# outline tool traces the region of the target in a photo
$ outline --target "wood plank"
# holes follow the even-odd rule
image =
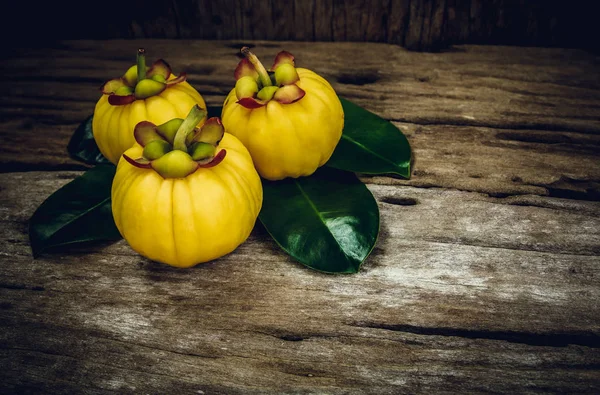
[[[329,79],[339,94],[396,123],[408,137],[415,153],[414,174],[410,182],[386,177],[365,177],[368,182],[446,188],[488,193],[497,196],[532,194],[598,200],[600,176],[600,99],[599,58],[576,50],[471,46],[457,47],[455,52],[435,54],[411,53],[392,45],[372,44],[291,43],[255,42],[254,50],[266,61],[280,49],[286,48],[295,53],[300,64],[315,69]],[[88,41],[66,41],[58,48],[50,48],[35,52],[35,57],[24,48],[3,62],[3,81],[0,87],[0,136],[5,143],[0,158],[0,170],[77,169],[80,165],[66,156],[65,148],[75,127],[92,112],[99,95],[97,88],[105,80],[126,70],[137,46],[147,46],[150,57],[162,55],[170,62],[176,72],[187,71],[191,82],[211,105],[219,105],[233,84],[231,72],[237,61],[236,53],[243,43],[233,41],[219,42],[153,40],[149,41],[112,41],[98,45]],[[365,61],[358,65],[347,61],[349,54]]]
[[[293,5],[294,13],[294,22],[292,26],[293,34],[289,39],[300,41],[315,41],[315,33],[316,23],[315,18],[316,8],[315,2],[304,0],[294,0],[294,7]],[[301,29],[296,27],[300,26],[305,27]],[[289,21],[284,21],[284,23],[289,23]]]
[[[27,238],[27,221],[41,201],[80,172],[30,172],[0,174],[0,261],[0,389],[13,392],[45,388],[49,392],[168,392],[173,386],[184,392],[237,393],[325,392],[330,393],[469,392],[599,392],[600,292],[600,203],[539,197],[543,204],[529,205],[477,193],[403,186],[369,185],[381,209],[382,231],[376,247],[359,274],[350,276],[325,275],[306,269],[282,253],[259,226],[247,242],[230,255],[190,270],[179,270],[144,259],[130,250],[124,241],[108,245],[88,245],[32,259]]]
[[[362,178],[365,182],[433,187],[455,188],[461,190],[482,192],[497,197],[505,197],[515,195],[537,195],[590,200],[600,200],[600,149],[596,135],[567,132],[528,130],[520,130],[438,125],[422,125],[395,123],[405,133],[412,145],[415,159],[412,179],[408,181],[379,176]]]
[[[317,1],[313,1],[314,13],[313,17],[314,21],[314,40],[319,41],[333,41],[333,26],[334,22],[333,17],[333,0],[327,0]]]
[[[395,1],[391,0],[390,3],[388,16],[389,20],[388,33],[387,38],[388,36],[387,42],[392,44],[403,45],[405,40],[407,28],[409,24],[408,21],[410,17],[410,1]]]
[[[538,48],[524,51],[518,48],[471,46],[457,47],[456,51],[437,54],[412,53],[392,45],[350,43],[338,44],[326,43],[256,43],[255,52],[267,63],[279,49],[287,48],[296,55],[299,65],[316,70],[330,80],[340,95],[356,100],[388,119],[414,123],[433,123],[516,128],[537,128],[570,130],[593,133],[600,133],[600,109],[597,102],[600,97],[599,58],[582,51]],[[186,71],[192,84],[201,92],[225,94],[234,84],[232,72],[238,60],[237,53],[241,47],[240,42],[219,42],[153,40],[113,41],[100,46],[88,41],[63,42],[62,47],[38,51],[34,60],[25,48],[3,63],[5,81],[1,90],[12,97],[45,95],[39,88],[40,83],[49,83],[48,89],[58,100],[77,95],[77,99],[95,101],[99,94],[83,83],[99,86],[105,80],[122,73],[133,61],[137,46],[146,46],[150,57],[161,56],[168,60],[177,72]],[[9,116],[13,110],[8,107],[2,115]],[[87,54],[82,62],[81,53]],[[382,68],[384,58],[387,66]],[[350,58],[360,61],[349,62]]]
[[[447,0],[446,17],[446,23],[444,27],[445,31],[442,33],[445,41],[448,43],[454,42],[461,43],[467,42],[469,37],[469,30],[470,8],[471,4],[472,3],[460,0]]]

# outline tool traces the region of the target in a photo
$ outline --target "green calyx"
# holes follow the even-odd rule
[[[272,99],[274,95],[278,90],[279,88],[275,86],[269,86],[262,88],[257,94],[257,98],[263,101],[267,101]]]
[[[224,149],[218,150],[218,146],[224,135],[224,128],[219,118],[209,118],[200,128],[196,127],[206,118],[206,110],[202,109],[196,104],[190,111],[185,119],[176,118],[157,126],[147,121],[143,121],[137,124],[134,130],[135,141],[143,147],[142,157],[138,158],[131,158],[124,154],[124,158],[131,164],[139,168],[152,169],[165,178],[184,178],[201,168],[216,166],[222,161],[226,153]]]
[[[253,77],[249,76],[244,76],[239,79],[236,83],[235,90],[236,88],[236,96],[239,98],[249,97],[253,97],[258,91],[258,83]]]
[[[236,84],[235,89],[239,104],[249,109],[259,108],[265,105],[271,100],[277,101],[281,104],[290,104],[303,98],[306,93],[296,84],[300,79],[295,67],[294,56],[285,51],[281,51],[276,57],[274,63],[269,72],[265,68],[257,57],[250,51],[248,47],[245,47],[240,50],[245,57],[239,63],[235,71]]]
[[[298,74],[293,64],[285,63],[280,65],[275,70],[275,79],[278,85],[288,85],[293,84],[299,80]]]
[[[156,130],[159,135],[164,136],[164,138],[172,144],[174,142],[177,132],[181,126],[184,120],[180,118],[175,118],[160,125],[156,126]]]
[[[123,76],[109,81],[104,84],[101,89],[103,94],[109,95],[108,102],[113,105],[123,105],[128,104],[136,100],[142,100],[157,95],[161,93],[170,86],[185,81],[186,78],[185,73],[176,78],[170,78],[172,73],[170,67],[164,60],[160,59],[153,63],[151,67],[146,67],[145,48],[139,48],[137,55],[137,63],[129,68]]]
[[[139,81],[136,85],[134,92],[136,99],[145,99],[156,95],[160,93],[166,89],[166,84],[156,81],[152,79],[146,79]]]
[[[117,88],[115,92],[116,95],[122,96],[126,96],[130,95],[134,93],[134,91],[131,87],[127,86],[122,86],[118,88]]]
[[[198,165],[195,161],[191,159],[190,155],[185,152],[178,150],[174,150],[167,153],[161,157],[151,162],[151,167],[164,178],[184,178],[193,173],[198,169]]]
[[[174,149],[170,143],[164,140],[158,139],[150,142],[144,147],[143,153],[143,157],[150,161],[158,159]]]
[[[194,142],[189,148],[188,152],[193,160],[205,160],[210,157],[214,157],[216,151],[216,147],[210,143],[198,142]]]

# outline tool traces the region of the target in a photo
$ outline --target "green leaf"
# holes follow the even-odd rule
[[[111,187],[116,168],[112,165],[98,165],[59,189],[41,204],[30,219],[29,226],[30,243],[34,257],[49,248],[69,244],[100,240],[120,240],[121,236],[113,221],[111,206]]]
[[[75,159],[91,165],[102,164],[109,164],[110,162],[101,153],[95,141],[92,130],[92,122],[93,116],[89,116],[75,131],[70,140],[67,147],[67,150],[70,156]]]
[[[322,166],[312,176],[295,179],[290,178],[274,182],[263,180],[263,206],[258,218],[276,242],[289,254],[304,265],[320,271],[334,273],[356,273],[375,245],[379,230],[379,212],[377,204],[369,190],[354,174]]]
[[[411,149],[408,141],[399,129],[388,121],[345,99],[340,98],[345,113],[345,124],[342,136],[332,156],[326,165],[337,169],[366,174],[396,174],[406,178],[410,178]]]

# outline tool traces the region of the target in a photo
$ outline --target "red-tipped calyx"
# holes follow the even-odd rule
[[[134,95],[132,94],[124,96],[122,96],[114,94],[110,94],[108,100],[109,104],[114,105],[124,105],[129,104],[135,101],[136,99]]]
[[[290,53],[286,51],[280,51],[276,56],[273,64],[270,70],[271,71],[275,71],[278,67],[279,66],[283,64],[290,64],[290,65],[295,67],[295,60],[294,62],[295,57]]]
[[[157,126],[145,120],[137,124],[134,130],[134,136],[137,143],[143,147],[142,157],[134,159],[124,154],[124,159],[134,166],[144,169],[152,169],[165,178],[183,178],[195,172],[200,168],[208,168],[218,165],[226,155],[225,149],[218,150],[218,146],[224,135],[224,128],[220,118],[214,117],[207,120],[201,127],[196,126],[206,118],[206,111],[195,105],[185,119],[176,118]]]
[[[210,117],[204,124],[200,129],[196,129],[195,133],[190,141],[195,142],[200,142],[209,144],[214,146],[218,146],[224,135],[225,131],[224,127],[219,117]]]
[[[180,83],[186,81],[187,77],[187,74],[184,72],[182,72],[178,77],[171,79],[166,82],[167,87],[169,87],[178,83]]]
[[[221,149],[212,160],[205,164],[199,164],[199,167],[204,168],[210,168],[216,166],[222,162],[226,155],[226,149]]]
[[[234,72],[234,76],[236,80],[238,80],[243,77],[247,76],[251,77],[255,80],[259,79],[258,78],[258,73],[254,67],[247,58],[243,58],[238,64]]]
[[[243,98],[239,100],[238,99],[237,103],[248,109],[254,109],[262,107],[266,105],[268,103],[256,99],[254,98]]]
[[[130,157],[125,154],[123,154],[123,158],[128,162],[134,166],[140,168],[148,169],[151,168],[151,161],[147,160],[146,158],[142,157],[135,159],[130,158]]]
[[[171,68],[166,61],[160,59],[154,62],[150,68],[146,67],[145,56],[145,49],[139,48],[137,56],[137,64],[130,67],[123,76],[106,82],[101,88],[102,93],[109,96],[108,100],[111,105],[123,105],[131,103],[136,100],[142,100],[159,94],[172,85],[185,81],[186,77],[183,72],[179,77],[173,78]]]
[[[295,102],[301,99],[305,96],[305,91],[297,86],[298,85],[287,85],[279,88],[272,98],[282,104],[290,104]]]
[[[120,89],[124,87],[131,88],[123,78],[118,78],[116,79],[110,80],[106,82],[105,82],[101,88],[101,92],[104,94],[110,94],[114,93]]]
[[[171,74],[171,68],[169,64],[162,59],[158,59],[160,60],[155,61],[151,67],[147,70],[146,74],[146,78],[155,79],[156,77],[158,81],[162,80],[163,83],[168,79]]]
[[[134,131],[134,137],[137,143],[144,147],[150,142],[154,140],[164,140],[164,137],[157,131],[157,127],[154,123],[147,121],[141,121],[135,126]]]
[[[255,109],[266,105],[270,100],[274,100],[282,104],[291,104],[303,98],[306,92],[296,85],[300,79],[295,67],[295,63],[294,56],[285,50],[278,53],[269,74],[255,55],[245,46],[241,51],[245,57],[238,64],[234,73],[236,80],[236,85],[235,89],[237,98],[237,103],[248,109]]]

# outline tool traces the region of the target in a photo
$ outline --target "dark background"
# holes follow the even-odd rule
[[[45,44],[61,39],[178,38],[184,39],[285,40],[320,41],[365,41],[397,44],[413,50],[430,51],[442,50],[453,44],[487,44],[581,48],[598,51],[597,1],[487,0],[292,0],[285,2],[266,0],[197,0],[110,1],[53,2],[35,3],[19,1],[3,7],[2,35],[8,46]]]

